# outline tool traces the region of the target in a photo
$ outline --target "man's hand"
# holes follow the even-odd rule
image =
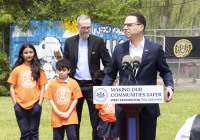
[[[170,102],[172,100],[174,92],[173,91],[171,87],[167,87],[166,86],[165,91],[164,95],[165,93],[165,98],[166,102]]]

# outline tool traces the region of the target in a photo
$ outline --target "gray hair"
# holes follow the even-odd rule
[[[89,19],[91,20],[90,16],[85,14],[80,15],[77,19],[77,23],[80,24],[80,20],[84,20]]]

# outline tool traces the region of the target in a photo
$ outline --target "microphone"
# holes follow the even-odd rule
[[[122,69],[124,70],[128,69],[131,64],[132,60],[132,59],[129,55],[125,55],[122,60]]]
[[[137,56],[134,56],[133,59],[132,63],[133,67],[133,69],[135,69],[139,68],[139,67],[141,63],[141,57]]]

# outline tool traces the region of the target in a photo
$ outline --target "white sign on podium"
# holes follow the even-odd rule
[[[96,104],[113,104],[111,103],[118,104],[133,104],[156,103],[164,103],[164,86],[162,85],[151,85],[149,86],[94,86],[93,89],[93,103]]]

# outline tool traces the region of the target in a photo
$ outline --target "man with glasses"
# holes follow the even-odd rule
[[[171,101],[173,96],[173,87],[174,85],[171,71],[170,71],[165,58],[163,50],[161,45],[151,42],[145,39],[143,35],[145,30],[146,22],[144,16],[138,13],[130,13],[126,18],[124,22],[124,26],[123,28],[125,35],[128,40],[123,43],[117,45],[114,50],[112,54],[112,58],[106,74],[102,84],[104,86],[111,86],[116,77],[119,71],[119,85],[157,85],[157,73],[159,72],[161,78],[163,79],[165,87],[165,98],[167,102]],[[145,104],[139,113],[139,140],[156,140],[156,132],[157,118],[160,114],[159,104]],[[130,55],[130,57],[136,56],[141,58],[141,63],[139,67],[136,71],[135,75],[128,78],[132,71],[127,71],[123,70],[122,65],[122,60],[126,55]],[[117,120],[119,125],[118,127],[120,140],[126,140],[126,134],[127,130],[126,121],[126,115],[123,110],[117,110]]]
[[[79,124],[77,128],[77,137],[79,140],[79,131],[81,119],[84,100],[86,99],[88,106],[91,124],[92,126],[92,140],[97,140],[99,139],[97,135],[97,128],[99,121],[98,111],[93,103],[93,87],[95,84],[94,80],[95,82],[94,76],[97,71],[100,70],[100,66],[101,60],[104,67],[104,72],[107,66],[108,67],[110,60],[110,56],[105,44],[104,40],[101,38],[90,34],[91,23],[91,19],[90,16],[86,15],[80,15],[77,19],[77,25],[79,32],[79,34],[74,36],[67,39],[66,38],[64,49],[64,53],[63,57],[69,60],[71,64],[71,68],[70,77],[74,78],[78,82],[80,86],[82,91],[83,97],[78,100],[77,109]]]

